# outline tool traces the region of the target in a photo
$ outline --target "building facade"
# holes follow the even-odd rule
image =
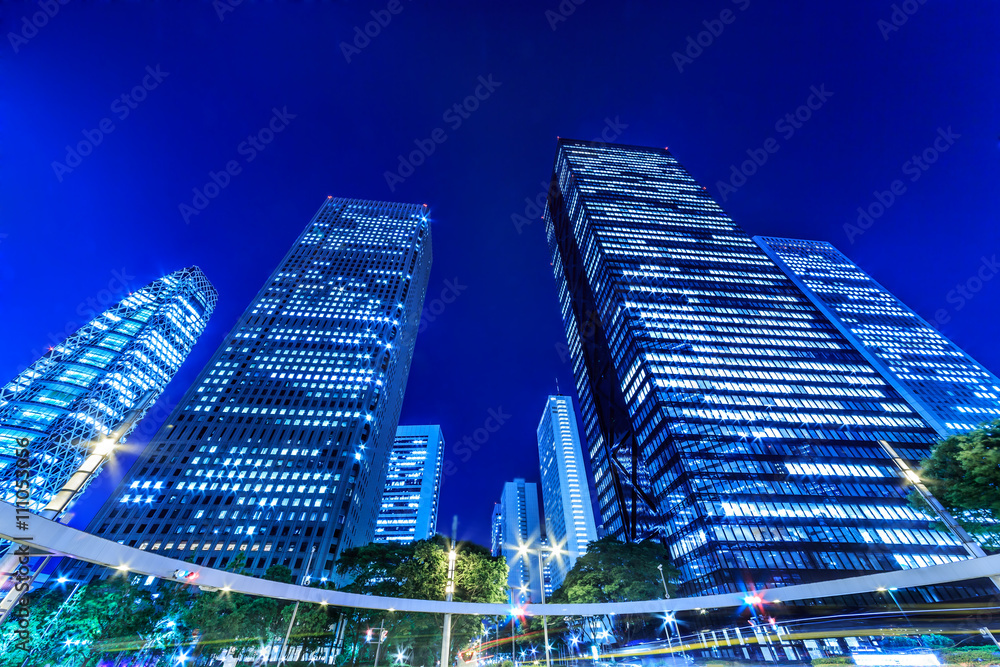
[[[667,545],[680,574],[681,594],[727,592],[955,561],[967,556],[954,536],[933,529],[928,517],[906,504],[907,487],[882,441],[913,462],[926,456],[937,434],[746,233],[735,224],[667,150],[560,139],[544,217],[605,533],[630,541],[655,536]]]
[[[598,538],[585,466],[572,399],[561,395],[548,396],[537,431],[537,435],[546,536],[553,553],[550,561],[552,586],[558,588],[579,557],[586,553],[587,545]]]
[[[810,300],[867,359],[911,406],[942,436],[966,432],[987,421],[1000,418],[1000,380],[936,330],[832,245],[825,242],[769,237],[753,238]]]
[[[224,567],[236,554],[245,553],[247,570],[258,577],[274,564],[288,565],[297,577],[330,577],[340,550],[372,540],[428,278],[431,261],[431,238],[426,206],[330,197],[319,209],[113,495],[91,523],[90,532],[135,547],[213,567]]]
[[[544,536],[541,531],[537,486],[522,479],[516,479],[504,484],[500,502],[495,506],[493,516],[493,556],[504,555],[509,568],[508,583],[512,605],[540,601],[542,582],[538,558]]]
[[[174,376],[204,330],[217,302],[217,292],[199,268],[190,266],[159,279],[134,292],[80,328],[0,389],[0,488],[3,502],[15,503],[16,454],[23,446],[29,453],[31,475],[30,510],[40,511],[93,451],[99,437],[116,432],[135,409],[144,414]]]
[[[498,558],[503,552],[503,517],[500,503],[495,503],[493,509],[491,517],[491,555]]]
[[[439,425],[398,426],[392,452],[389,458],[380,511],[375,528],[375,541],[401,544],[432,538],[436,533],[443,459],[445,444],[442,432]]]

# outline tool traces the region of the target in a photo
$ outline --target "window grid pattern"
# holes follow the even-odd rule
[[[204,330],[217,302],[217,292],[198,267],[189,267],[163,277],[138,290],[87,323],[0,389],[0,486],[7,491],[1,500],[15,503],[15,462],[19,439],[27,439],[31,474],[30,511],[40,511],[93,451],[97,436],[107,435],[120,428],[128,414],[149,394],[139,419],[166,387]]]
[[[237,553],[245,552],[249,571],[258,576],[274,563],[289,566],[296,575],[331,577],[339,549],[371,542],[385,479],[386,461],[391,450],[431,265],[431,242],[427,206],[347,199],[328,198],[215,353],[188,392],[91,525],[91,532],[136,547],[214,567],[224,567]]]
[[[401,426],[397,429],[392,452],[389,458],[386,479],[374,536],[374,541],[401,544],[432,538],[436,532],[444,450],[445,443],[439,425],[423,426]]]
[[[556,395],[548,397],[537,431],[546,538],[557,550],[550,561],[553,587],[560,586],[578,558],[586,553],[588,543],[598,539],[574,407],[569,397]]]
[[[987,421],[1000,418],[1000,380],[936,330],[828,242],[756,236],[756,241],[812,301],[869,360],[905,399],[944,437],[965,432]]]
[[[540,601],[541,597],[537,552],[543,544],[544,536],[541,531],[537,485],[518,478],[504,484],[500,502],[495,506],[493,516],[493,556],[505,556],[509,568],[508,583],[512,605]],[[518,553],[521,546],[529,550],[524,554]]]
[[[879,441],[887,441],[912,461],[926,455],[936,435],[932,429],[666,150],[561,139],[544,217],[605,533],[628,539],[659,536],[669,547],[686,594],[736,591],[745,586],[785,585],[843,575],[964,559],[965,551],[950,539],[930,540],[928,517],[904,512],[906,489]],[[764,499],[763,507],[743,514],[719,509]],[[840,511],[848,505],[868,506],[872,513]]]

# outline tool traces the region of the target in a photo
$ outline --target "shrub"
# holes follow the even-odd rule
[[[930,634],[932,635],[922,635],[921,639],[924,645],[931,648],[948,648],[954,646],[955,642],[950,638],[940,635]]]
[[[996,665],[1000,664],[1000,658],[994,650],[986,647],[973,647],[969,650],[949,651],[942,651],[945,663],[953,665],[974,665],[977,667],[984,667],[987,665]]]

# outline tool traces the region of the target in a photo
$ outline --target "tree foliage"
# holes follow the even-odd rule
[[[139,650],[153,633],[159,617],[165,609],[164,605],[154,601],[149,592],[136,585],[127,575],[117,574],[109,578],[82,585],[70,598],[70,591],[60,588],[48,588],[35,591],[27,597],[25,607],[31,610],[27,628],[29,640],[27,646],[21,645],[14,634],[17,624],[17,618],[9,619],[2,629],[2,656],[0,666],[18,665],[30,654],[27,666],[48,664],[56,657],[64,667],[85,667],[96,664],[105,657],[115,658],[126,652]]]
[[[664,597],[663,583],[657,565],[663,565],[663,576],[670,592],[674,593],[672,582],[678,576],[669,559],[669,551],[657,542],[623,543],[609,536],[589,544],[585,555],[578,559],[560,587],[552,594],[553,603],[608,603],[660,599]],[[570,626],[585,636],[592,634],[593,623],[600,623],[624,644],[636,637],[656,634],[659,625],[643,615],[618,615],[611,619],[604,617],[587,621],[580,619],[566,619]]]
[[[293,603],[262,597],[222,591],[203,591],[198,594],[182,617],[182,622],[197,639],[197,647],[192,657],[217,657],[224,651],[237,658],[253,659],[261,649],[280,645],[291,619]],[[301,646],[307,651],[313,650],[321,644],[319,637],[325,634],[333,621],[328,610],[320,605],[300,604],[289,646]],[[282,565],[271,565],[262,577],[267,580],[292,583],[294,579],[289,568]],[[227,570],[243,573],[243,558],[241,554],[228,565]]]
[[[995,420],[965,434],[951,436],[935,444],[930,458],[921,463],[921,477],[935,498],[972,533],[986,536],[988,542],[1000,545],[1000,420]],[[911,503],[922,508],[921,498],[911,493]]]
[[[589,544],[586,554],[579,558],[559,589],[553,593],[552,601],[562,603],[602,603],[662,599],[664,594],[663,587],[657,565],[663,565],[663,573],[669,587],[677,575],[669,559],[669,553],[663,545],[650,541],[635,543],[623,543],[611,537],[606,537]]]
[[[363,594],[443,601],[447,582],[448,550],[444,537],[438,536],[432,539],[401,545],[375,543],[345,550],[337,561],[337,572],[354,580],[342,590]],[[345,638],[344,660],[358,661],[371,660],[375,645],[365,643],[367,630],[373,627],[375,634],[382,623],[389,630],[383,654],[391,647],[406,652],[409,664],[433,665],[439,654],[442,636],[443,617],[436,614],[382,613],[369,610],[349,610],[349,620]],[[507,564],[503,557],[493,558],[487,549],[476,544],[460,543],[457,548],[454,601],[502,603],[506,601]],[[452,616],[452,655],[482,633],[481,619],[469,616]]]
[[[62,667],[91,667],[101,664],[115,664],[141,654],[147,662],[173,663],[179,650],[195,661],[188,665],[208,664],[226,654],[231,658],[250,662],[280,646],[294,614],[287,654],[308,661],[318,649],[333,642],[341,623],[346,624],[344,660],[372,661],[374,644],[364,644],[365,629],[378,626],[384,615],[366,610],[347,610],[316,604],[290,602],[217,590],[202,590],[196,585],[170,581],[160,582],[154,590],[141,585],[139,576],[118,573],[80,586],[71,598],[65,587],[47,587],[32,592],[27,599],[30,616],[11,619],[0,628],[0,667],[19,667],[27,654],[22,648],[32,651],[27,666],[58,664]],[[374,544],[346,551],[337,563],[341,573],[355,576],[346,590],[365,594],[444,600],[449,553],[443,540],[439,538],[403,546]],[[455,601],[504,602],[507,570],[505,560],[492,558],[486,549],[475,545],[458,545]],[[434,665],[440,649],[442,618],[439,614],[387,614],[388,642],[407,651],[409,664]],[[452,655],[481,633],[481,622],[473,617],[455,616],[452,625]],[[271,566],[263,578],[289,583],[294,580],[287,566]],[[227,570],[247,574],[242,553],[231,560]],[[26,630],[23,647],[17,630]],[[384,665],[391,664],[384,645]]]

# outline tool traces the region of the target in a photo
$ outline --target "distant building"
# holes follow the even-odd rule
[[[561,395],[548,396],[537,431],[542,492],[547,540],[554,550],[550,563],[553,588],[558,588],[578,558],[586,552],[587,544],[598,539],[583,456],[572,399]]]
[[[420,426],[401,426],[397,428],[392,452],[389,458],[385,484],[381,502],[381,508],[376,524],[374,541],[402,544],[430,538],[435,535],[438,515],[442,465],[445,443],[440,427],[436,425]]]
[[[493,515],[494,555],[505,555],[509,567],[508,586],[511,592],[511,603],[539,602],[541,598],[541,586],[538,556],[542,538],[539,511],[537,486],[533,483],[528,483],[523,479],[505,483],[499,504],[495,506]],[[529,551],[524,555],[518,555],[521,547]]]
[[[239,553],[246,553],[246,569],[257,577],[276,564],[288,566],[296,577],[330,578],[340,550],[372,542],[431,266],[431,232],[426,205],[334,198],[325,200],[135,464],[90,525],[92,533],[133,547],[222,569]]]
[[[497,557],[503,554],[503,517],[501,507],[501,503],[495,503],[491,517],[491,553],[493,557]]]
[[[123,425],[125,418],[145,400],[145,412],[170,382],[204,330],[217,303],[217,292],[199,267],[190,267],[167,275],[134,292],[80,328],[0,389],[0,500],[15,503],[16,459],[20,440],[26,440],[31,462],[30,510],[40,511],[69,479],[95,447],[95,438],[113,433]]]
[[[554,583],[553,574],[554,570],[550,550],[549,552],[550,543],[549,539],[543,535],[540,541],[543,559],[543,571],[545,594],[545,600],[549,600],[554,590],[559,587]],[[537,558],[537,554],[532,554],[532,558]]]
[[[936,330],[828,242],[768,237],[753,238],[813,303],[868,360],[910,405],[942,436],[966,432],[986,421],[1000,418],[1000,380]]]

